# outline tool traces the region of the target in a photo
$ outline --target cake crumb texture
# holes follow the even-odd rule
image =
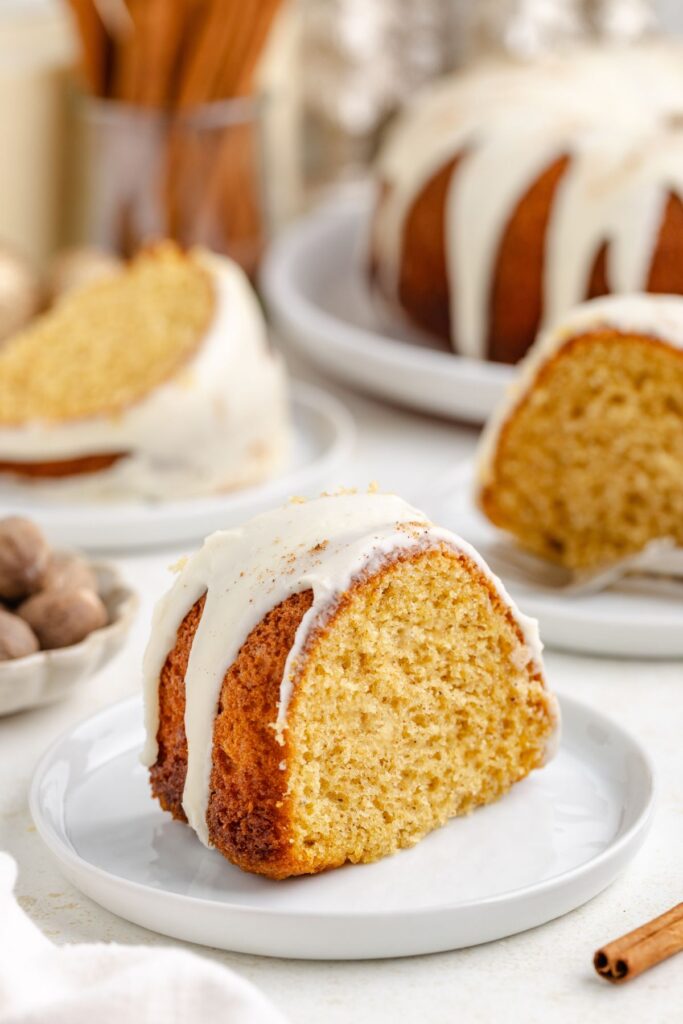
[[[491,473],[480,494],[482,508],[493,523],[508,531],[527,549],[571,568],[592,567],[638,552],[652,539],[670,537],[683,546],[683,351],[646,337],[624,335],[607,329],[571,339],[540,371],[534,383],[504,424],[498,441]]]
[[[175,374],[196,350],[213,314],[214,298],[211,277],[192,254],[185,254],[172,243],[161,243],[142,252],[126,269],[66,294],[56,306],[6,342],[0,354],[0,425],[15,426],[32,421],[57,422],[121,411]]]
[[[464,556],[444,548],[402,558],[349,593],[335,617],[313,643],[290,708],[287,742],[290,753],[287,794],[292,816],[292,857],[299,871],[315,871],[349,862],[370,862],[414,844],[450,818],[497,799],[542,762],[546,743],[554,722],[539,668],[519,656],[523,638],[511,615],[480,571]]]

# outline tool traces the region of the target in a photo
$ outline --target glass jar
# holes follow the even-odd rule
[[[219,101],[181,113],[172,114],[111,101],[79,96],[76,103],[76,147],[74,155],[71,241],[99,246],[128,257],[144,243],[164,237],[174,238],[184,246],[201,245],[233,257],[253,277],[265,242],[266,226],[262,182],[262,137],[263,99],[253,97]]]

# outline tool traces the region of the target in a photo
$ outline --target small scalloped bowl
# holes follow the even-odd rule
[[[22,658],[0,662],[0,716],[58,701],[69,694],[74,688],[92,676],[113,658],[121,649],[134,619],[139,603],[136,593],[124,583],[118,570],[111,562],[91,562],[91,566],[97,577],[99,594],[107,609],[109,620],[107,625],[94,631],[77,644],[67,647],[37,652]]]

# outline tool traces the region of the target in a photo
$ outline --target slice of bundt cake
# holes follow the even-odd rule
[[[473,549],[395,496],[347,493],[289,505],[256,518],[241,528],[212,535],[180,571],[173,587],[157,606],[144,665],[147,739],[143,760],[150,766],[152,793],[175,818],[189,822],[203,843],[213,846],[241,868],[275,878],[317,872],[346,863],[369,862],[412,845],[452,817],[494,800],[546,760],[558,723],[556,704],[544,682],[536,623],[523,617]]]
[[[285,446],[287,418],[284,373],[280,359],[270,351],[262,315],[244,274],[233,262],[201,251],[185,253],[169,242],[142,252],[129,266],[66,294],[50,311],[8,340],[0,353],[0,475],[50,484],[52,494],[116,497],[130,494],[151,497],[200,494],[232,488],[264,478],[279,466]]]
[[[573,569],[602,565],[642,549],[651,539],[670,538],[683,547],[683,298],[638,295],[596,299],[577,308],[537,342],[522,367],[518,383],[486,430],[482,443],[478,489],[479,506],[494,524],[510,532],[523,546],[540,555]]]

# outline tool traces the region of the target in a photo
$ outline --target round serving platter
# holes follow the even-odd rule
[[[369,865],[349,866],[318,875],[277,882],[242,872],[215,851],[204,848],[189,828],[165,815],[151,798],[146,771],[137,760],[143,737],[141,701],[136,697],[113,706],[71,729],[43,756],[32,782],[30,802],[35,825],[68,879],[91,899],[134,923],[180,939],[234,951],[301,959],[367,959],[431,953],[486,942],[534,927],[576,908],[610,884],[636,853],[646,836],[653,808],[653,774],[649,759],[636,740],[608,719],[568,697],[562,697],[563,734],[558,756],[496,803],[448,823],[413,848]]]
[[[108,502],[52,502],[31,492],[26,486],[4,484],[0,489],[0,515],[21,514],[38,521],[54,545],[84,549],[126,550],[187,543],[199,539],[218,529],[225,529],[299,494],[310,495],[335,482],[338,470],[350,456],[355,438],[355,429],[351,415],[338,400],[319,388],[296,381],[292,389],[293,436],[288,464],[278,476],[261,484],[217,496],[160,502],[144,501]]]
[[[430,340],[398,321],[389,320],[371,299],[364,271],[364,245],[371,208],[371,194],[365,189],[343,193],[294,224],[272,243],[261,274],[262,291],[274,326],[292,347],[334,376],[362,390],[422,411],[476,423],[484,422],[499,403],[514,374],[514,367],[466,358],[436,347]]]
[[[541,637],[547,647],[580,653],[616,657],[669,659],[683,657],[683,583],[664,585],[659,594],[654,587],[648,589],[618,585],[596,594],[570,595],[541,589],[499,570],[492,556],[491,568],[500,575],[508,591],[525,613],[538,619]],[[475,547],[487,561],[487,551],[506,537],[487,521],[473,503],[475,464],[466,460],[440,480],[438,494],[424,495],[423,506],[432,519],[461,536]]]

